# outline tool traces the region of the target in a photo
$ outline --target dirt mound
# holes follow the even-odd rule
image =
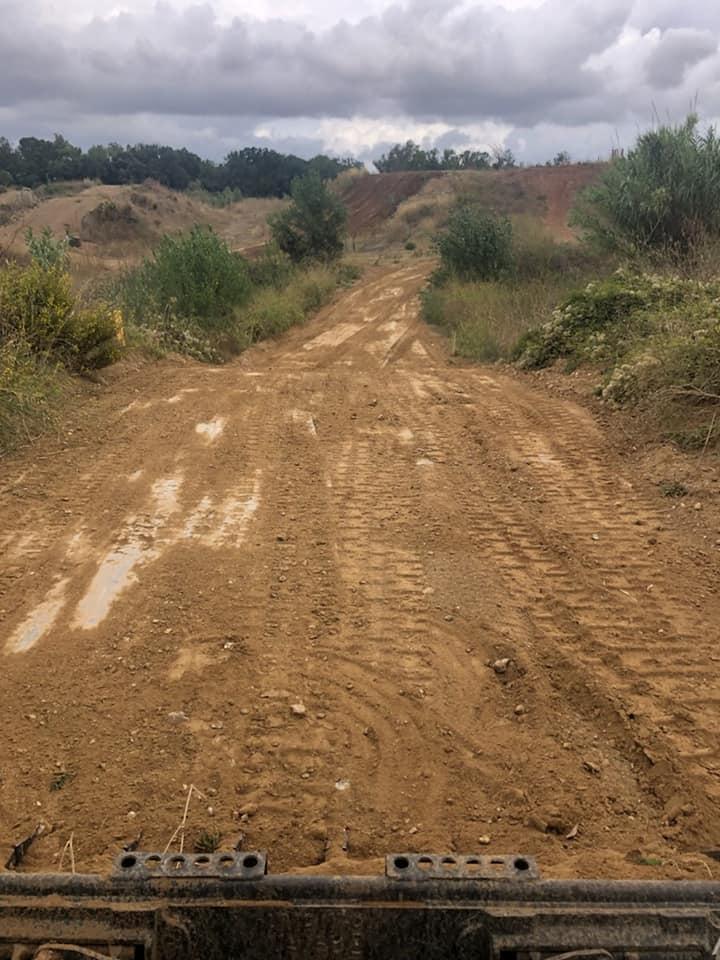
[[[526,197],[531,203],[541,202],[544,208],[542,218],[546,226],[557,239],[572,239],[575,234],[568,222],[570,212],[578,192],[596,181],[607,165],[603,163],[594,163],[552,167],[539,167],[517,170],[500,171],[497,175],[499,188],[504,196]]]
[[[186,231],[196,224],[210,225],[237,251],[256,246],[268,240],[267,216],[285,202],[277,199],[247,199],[223,208],[213,207],[195,195],[170,190],[155,182],[149,181],[141,185],[90,185],[79,191],[69,184],[68,193],[44,199],[31,191],[9,191],[1,196],[2,204],[8,208],[5,217],[0,216],[0,251],[19,257],[26,255],[24,236],[29,226],[37,233],[48,226],[57,238],[67,234],[80,238],[81,245],[70,252],[72,271],[81,280],[105,270],[113,270],[138,261],[165,234]]]
[[[142,231],[141,218],[130,203],[118,205],[114,202],[105,200],[82,218],[80,236],[81,240],[95,242],[103,242],[125,240],[131,240],[137,237]]]
[[[355,178],[341,189],[340,195],[348,211],[348,232],[352,236],[368,232],[390,218],[396,210],[399,204],[418,193],[428,181],[443,174],[430,171],[414,171],[408,172],[369,175]]]
[[[559,240],[573,239],[574,233],[568,222],[569,214],[578,191],[597,180],[605,165],[599,163],[552,167],[521,168],[501,171],[492,170],[440,172],[424,171],[361,176],[342,184],[338,192],[349,210],[349,236],[363,238],[362,248],[369,250],[413,240],[424,248],[447,221],[450,208],[462,198],[500,215],[535,219]]]

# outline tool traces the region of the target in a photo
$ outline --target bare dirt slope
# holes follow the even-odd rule
[[[189,194],[170,190],[156,183],[149,182],[140,185],[120,186],[95,184],[68,194],[40,200],[29,190],[19,192],[14,212],[6,222],[0,221],[0,254],[23,255],[26,251],[25,234],[29,226],[37,233],[48,226],[58,238],[68,232],[81,240],[81,247],[70,249],[71,265],[78,271],[115,266],[141,258],[163,235],[189,230],[194,224],[210,224],[234,249],[243,250],[265,243],[269,237],[267,215],[283,204],[281,200],[248,198],[225,208],[212,207]]]
[[[79,868],[104,869],[120,846],[143,832],[142,847],[163,849],[179,823],[190,783],[203,793],[189,804],[187,847],[204,831],[270,851],[272,868],[307,868],[329,861],[340,870],[404,848],[535,853],[548,875],[683,877],[719,872],[704,852],[720,847],[720,664],[717,560],[700,557],[655,492],[639,483],[588,411],[495,369],[451,367],[440,341],[418,320],[416,296],[426,269],[417,263],[372,273],[311,323],[223,368],[169,362],[139,369],[81,413],[60,440],[46,440],[3,466],[0,673],[0,859],[42,819],[52,829],[33,846],[23,869],[54,867],[71,833]]]
[[[350,178],[341,182],[339,192],[348,214],[348,231],[351,237],[370,232],[376,229],[392,216],[400,204],[417,194],[425,185],[443,174],[430,171],[408,171],[373,175],[369,174]]]
[[[357,176],[340,181],[340,195],[349,212],[348,228],[351,238],[374,250],[387,243],[401,243],[409,239],[421,243],[434,236],[446,223],[450,209],[460,199],[467,199],[502,216],[517,216],[537,220],[550,235],[561,241],[571,240],[576,236],[569,224],[569,216],[579,191],[596,181],[607,164],[588,163],[548,167],[517,168],[499,171],[490,170],[445,172],[417,171]]]

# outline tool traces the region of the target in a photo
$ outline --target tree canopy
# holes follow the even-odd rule
[[[186,149],[154,144],[121,145],[117,143],[91,146],[87,151],[73,145],[59,133],[51,140],[29,137],[21,138],[15,146],[0,136],[0,184],[33,187],[58,181],[93,179],[108,184],[140,183],[147,179],[153,179],[170,188],[182,190],[195,185],[214,193],[227,189],[238,190],[245,196],[283,196],[288,194],[293,180],[311,170],[316,171],[322,179],[331,179],[343,170],[357,165],[356,161],[319,155],[309,161],[266,148],[248,147],[230,152],[222,163],[205,160]]]
[[[516,166],[516,160],[509,149],[495,148],[492,152],[466,150],[458,153],[453,149],[445,149],[442,153],[436,148],[426,150],[410,139],[406,143],[394,145],[389,151],[373,162],[380,173],[419,170],[441,170],[500,169]]]

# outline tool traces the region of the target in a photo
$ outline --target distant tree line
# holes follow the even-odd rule
[[[206,160],[186,149],[152,144],[121,145],[116,143],[92,146],[85,152],[57,133],[52,140],[24,136],[14,147],[5,137],[0,137],[0,185],[33,187],[57,181],[92,179],[107,184],[128,184],[153,179],[172,189],[181,190],[197,186],[209,191],[238,190],[245,196],[266,197],[287,195],[294,178],[315,171],[323,180],[332,179],[344,170],[358,165],[357,161],[318,155],[309,161],[266,148],[250,147],[230,152],[221,164]]]
[[[501,169],[516,167],[516,160],[511,150],[497,147],[490,152],[484,151],[469,151],[457,152],[453,149],[445,149],[442,153],[436,148],[426,150],[409,139],[405,144],[397,144],[379,158],[373,162],[380,173],[419,170],[437,170],[441,171],[458,170]]]

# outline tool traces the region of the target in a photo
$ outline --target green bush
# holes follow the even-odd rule
[[[163,237],[153,255],[124,277],[119,293],[124,312],[132,321],[140,324],[166,310],[178,317],[184,317],[209,330],[223,330],[237,308],[249,300],[252,286],[247,263],[240,255],[232,252],[224,241],[210,228],[195,226],[188,233]]]
[[[554,312],[548,321],[529,331],[518,345],[517,354],[522,367],[542,367],[562,356],[576,361],[611,362],[626,353],[639,338],[649,336],[657,331],[668,333],[679,324],[692,323],[695,316],[700,321],[717,308],[713,303],[720,294],[720,284],[620,271],[604,281],[590,283],[583,290],[573,292]]]
[[[692,397],[698,400],[717,399],[720,395],[720,281],[706,282],[690,279],[619,271],[606,281],[589,284],[584,290],[572,294],[553,314],[550,320],[529,331],[519,342],[517,350],[520,365],[526,367],[543,366],[562,356],[574,364],[585,362],[600,364],[606,373],[601,391],[603,398],[619,403],[632,402],[656,394]]]
[[[264,248],[260,256],[247,262],[250,280],[254,286],[272,286],[278,288],[287,284],[295,273],[295,267],[289,257],[274,244],[268,244]]]
[[[34,261],[28,268],[15,263],[8,263],[0,269],[0,340],[21,337],[35,353],[51,352],[64,342],[76,301],[72,293],[69,275],[59,267],[46,269]]]
[[[72,292],[69,275],[59,266],[45,268],[35,262],[26,267],[11,263],[0,269],[0,341],[16,340],[25,344],[30,351],[37,355],[50,357],[61,362],[69,369],[81,371],[102,368],[117,359],[120,349],[117,323],[108,304],[96,304],[89,308],[80,308]]]
[[[292,204],[284,209],[272,215],[268,220],[273,238],[278,247],[297,263],[312,260],[329,262],[339,257],[343,252],[347,214],[346,209],[336,194],[329,190],[317,172],[313,171],[292,181],[291,190]]]
[[[711,126],[704,135],[699,132],[697,116],[691,114],[681,126],[663,126],[640,136],[635,147],[626,156],[615,159],[596,184],[583,191],[578,200],[573,216],[574,223],[582,227],[590,240],[601,247],[628,255],[655,253],[664,257],[683,258],[697,243],[720,235],[720,140]]]
[[[512,228],[510,221],[478,210],[468,205],[460,205],[451,212],[446,231],[438,238],[437,245],[441,260],[440,272],[434,280],[442,282],[448,277],[454,277],[466,281],[494,280],[510,273],[513,267]]]
[[[74,310],[71,319],[62,353],[65,364],[72,369],[83,371],[105,367],[117,361],[121,354],[120,331],[113,311],[109,304],[98,302],[86,307]]]
[[[43,268],[48,269],[57,267],[64,268],[66,264],[69,244],[69,238],[65,237],[60,240],[55,239],[50,228],[45,226],[39,236],[35,235],[32,228],[28,228],[25,235],[26,244],[32,260]]]

